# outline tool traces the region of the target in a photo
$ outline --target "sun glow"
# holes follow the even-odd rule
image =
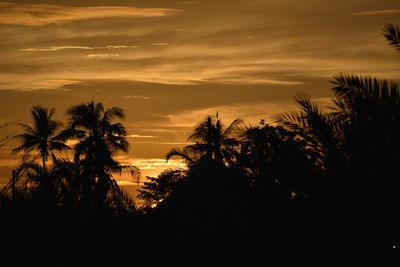
[[[152,208],[156,208],[164,199],[161,199],[151,205],[150,207]]]

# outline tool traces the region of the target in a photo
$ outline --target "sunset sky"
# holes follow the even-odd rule
[[[239,116],[248,124],[256,124],[261,118],[271,122],[271,115],[293,107],[294,92],[304,91],[320,104],[329,105],[331,94],[329,81],[334,74],[341,72],[376,76],[400,81],[400,57],[395,49],[390,48],[382,35],[382,29],[385,23],[400,24],[400,0],[301,0],[224,0],[178,1],[165,0],[61,1],[21,1],[0,2],[0,125],[16,121],[30,123],[30,108],[35,104],[56,108],[56,118],[64,122],[67,107],[92,100],[102,102],[106,107],[119,106],[125,110],[126,117],[123,123],[127,128],[131,147],[129,153],[119,155],[120,160],[133,163],[142,169],[143,175],[156,175],[160,170],[177,162],[166,165],[164,156],[171,148],[183,146],[194,125],[208,114],[218,112],[226,124]],[[9,153],[16,143],[8,143],[0,148],[0,183],[6,183],[13,167],[20,158]],[[0,128],[0,141],[16,131],[13,125]]]

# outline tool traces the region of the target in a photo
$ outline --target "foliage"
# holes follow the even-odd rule
[[[243,134],[240,151],[237,157],[236,167],[248,177],[251,187],[263,198],[267,198],[272,196],[289,198],[300,197],[308,197],[310,193],[310,179],[314,170],[310,159],[309,149],[305,149],[305,142],[297,137],[295,132],[289,131],[280,126],[274,127],[263,122],[257,127],[248,127]]]
[[[69,124],[66,129],[58,133],[56,132],[62,124],[52,119],[55,109],[49,110],[39,106],[34,106],[31,111],[33,119],[33,126],[19,124],[25,132],[17,134],[12,138],[22,140],[22,144],[13,150],[13,152],[24,152],[21,163],[14,172],[11,181],[2,191],[4,196],[13,201],[16,196],[21,196],[21,201],[27,201],[34,195],[42,195],[49,205],[82,210],[86,212],[101,212],[101,210],[108,210],[118,214],[134,212],[135,208],[133,201],[126,193],[122,191],[112,177],[112,173],[124,170],[136,171],[137,169],[131,166],[122,166],[115,158],[115,154],[120,150],[127,151],[128,147],[125,128],[120,122],[112,123],[113,118],[123,118],[123,111],[116,107],[105,109],[101,103],[90,102],[72,107],[68,110]],[[70,149],[64,143],[73,137],[79,141],[74,147],[74,160],[59,158],[51,151],[55,150]],[[42,166],[35,161],[37,157],[42,157]],[[37,152],[36,156],[30,159],[31,152]],[[47,166],[48,158],[52,159],[52,165]]]
[[[23,154],[22,161],[14,171],[8,185],[0,191],[0,210],[11,215],[40,212],[44,214],[63,214],[63,219],[70,217],[82,219],[85,233],[91,233],[92,218],[135,218],[149,232],[154,232],[153,239],[165,242],[165,236],[179,241],[196,240],[201,237],[208,241],[213,237],[254,236],[263,231],[272,248],[289,239],[297,244],[312,243],[304,230],[322,231],[325,244],[330,242],[324,239],[330,233],[332,239],[342,240],[334,235],[339,233],[340,237],[356,236],[352,245],[376,235],[390,239],[398,227],[395,223],[399,203],[400,143],[400,88],[397,82],[359,75],[338,73],[332,79],[333,107],[327,111],[311,101],[310,97],[303,93],[294,95],[298,110],[281,114],[277,120],[278,126],[268,125],[262,120],[259,125],[240,128],[241,120],[236,119],[226,128],[217,114],[209,115],[197,124],[187,139],[191,144],[180,149],[176,148],[166,153],[167,160],[174,156],[182,157],[189,167],[185,170],[165,170],[157,177],[148,177],[137,197],[152,202],[164,202],[137,219],[138,211],[132,198],[118,186],[113,175],[124,170],[137,171],[131,166],[125,166],[116,160],[117,153],[128,151],[127,132],[122,123],[114,121],[125,117],[123,111],[116,107],[107,109],[100,103],[90,102],[71,107],[67,112],[69,123],[63,131],[59,132],[61,124],[53,119],[54,110],[36,106],[32,107],[33,126],[20,124],[24,132],[13,137],[23,142],[12,151]],[[384,34],[392,46],[399,50],[399,27],[388,23],[384,29]],[[68,149],[64,142],[72,139],[78,141],[73,148],[73,160],[56,157],[55,151]],[[101,233],[112,227],[103,222],[97,231]],[[378,232],[369,218],[379,218]],[[316,230],[311,229],[321,221],[326,221]],[[363,225],[368,231],[357,230]],[[44,224],[39,229],[45,229],[48,225]],[[114,234],[114,228],[107,233]]]
[[[383,34],[392,46],[396,48],[396,49],[400,51],[400,29],[398,25],[392,24],[387,24],[384,26],[383,33]]]
[[[119,122],[113,123],[113,119],[120,119],[124,118],[124,114],[121,108],[115,107],[105,109],[101,103],[96,103],[92,102],[71,107],[67,112],[69,119],[69,125],[61,134],[65,140],[70,139],[76,139],[79,141],[74,147],[75,153],[74,160],[82,162],[89,179],[86,183],[87,187],[84,193],[89,195],[93,193],[94,200],[98,205],[102,205],[109,192],[115,185],[115,181],[112,177],[112,173],[119,172],[130,167],[121,165],[115,158],[116,153],[119,151],[127,152],[128,148],[128,143],[126,139],[126,128]]]
[[[13,150],[14,153],[23,152],[23,160],[27,159],[32,151],[36,150],[38,153],[35,159],[39,156],[42,160],[44,172],[46,172],[46,162],[49,156],[53,155],[52,151],[56,150],[61,151],[70,148],[62,142],[60,135],[56,135],[56,131],[61,127],[61,123],[51,118],[56,114],[54,109],[49,109],[36,105],[31,109],[31,113],[33,120],[33,126],[20,123],[19,125],[24,129],[24,133],[14,135],[13,138],[21,140],[22,144],[14,149]]]
[[[157,178],[153,177],[146,177],[149,182],[145,182],[141,189],[139,191],[138,198],[145,200],[149,202],[155,202],[157,203],[163,200],[181,184],[184,179],[186,175],[185,171],[181,170],[175,170],[167,169],[160,173]]]
[[[191,141],[196,143],[184,147],[183,150],[173,149],[166,155],[167,160],[174,156],[178,156],[182,158],[187,162],[189,167],[192,167],[199,163],[200,160],[205,159],[210,159],[219,161],[223,161],[226,163],[231,163],[234,159],[234,152],[240,143],[234,136],[239,130],[239,125],[243,122],[239,119],[236,119],[226,128],[219,117],[217,112],[215,116],[209,115],[202,121],[197,124],[194,129],[192,134],[188,137],[187,141]]]

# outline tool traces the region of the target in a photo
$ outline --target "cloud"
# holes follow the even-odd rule
[[[105,53],[97,53],[93,54],[90,54],[85,57],[94,58],[102,58],[113,57],[117,57],[121,56],[119,54]]]
[[[185,162],[181,159],[174,159],[176,158],[171,159],[167,162],[165,158],[132,158],[128,156],[118,156],[117,159],[121,162],[128,164],[131,164],[136,167],[140,169],[141,174],[142,182],[146,176],[157,177],[159,173],[167,169],[181,169],[186,168]],[[115,177],[117,182],[126,181],[134,182],[135,180],[129,175],[121,175]]]
[[[158,136],[146,135],[140,135],[136,134],[132,134],[127,136],[129,138],[155,138]]]
[[[186,166],[183,160],[177,159],[172,159],[167,162],[166,159],[162,159],[158,158],[156,159],[152,158],[154,159],[133,159],[133,165],[137,167],[142,170],[147,170],[151,169],[152,170],[156,169],[159,170],[163,170],[169,168],[183,168]]]
[[[98,47],[93,47],[96,49],[114,49],[129,48],[139,48],[142,46],[135,45],[135,46],[119,45],[106,45],[108,46]]]
[[[169,44],[164,42],[163,42],[161,43],[153,43],[150,45],[155,46],[166,46]]]
[[[142,144],[149,144],[166,145],[190,145],[194,143],[184,142],[159,142],[143,141],[137,141],[139,142],[135,142],[133,143]]]
[[[119,180],[118,176],[116,179],[118,181],[116,181],[119,186],[134,186],[143,185],[143,183],[123,180]]]
[[[34,51],[58,51],[66,49],[78,49],[89,50],[94,49],[94,48],[86,46],[52,46],[54,47],[42,48],[28,48],[18,49],[21,51],[25,51],[29,52]]]
[[[25,51],[29,52],[36,51],[42,52],[55,51],[59,51],[67,49],[89,50],[100,49],[98,50],[105,49],[117,49],[134,48],[138,48],[141,46],[137,46],[117,45],[97,46],[79,46],[71,45],[68,45],[64,46],[55,46],[44,48],[28,48],[18,49],[21,51]]]
[[[374,10],[359,12],[352,13],[351,15],[363,16],[374,15],[385,15],[398,14],[400,13],[400,9],[386,9],[384,10]]]
[[[1,2],[0,7],[0,24],[12,24],[32,26],[41,26],[49,24],[62,24],[80,20],[101,18],[122,17],[159,17],[171,15],[178,13],[181,10],[164,8],[139,8],[123,6],[103,6],[81,7],[67,7],[59,5],[39,4],[18,4],[7,2]]]
[[[243,119],[246,123],[257,124],[261,119],[265,119],[268,123],[273,123],[276,115],[277,114],[296,107],[295,103],[291,101],[269,102],[263,101],[265,102],[251,103],[241,103],[226,105],[221,105],[205,108],[189,110],[167,115],[168,118],[171,124],[175,126],[188,127],[193,127],[198,122],[207,116],[218,112],[222,120],[227,125],[237,118]]]
[[[124,98],[133,99],[137,99],[148,100],[152,98],[153,97],[148,96],[138,95],[125,95]]]
[[[63,87],[67,85],[80,84],[80,85],[85,84],[84,82],[76,80],[60,79],[54,79],[52,80],[41,80],[30,84],[29,88],[30,90],[39,89],[55,89]]]
[[[234,77],[222,77],[215,79],[216,80],[215,81],[226,84],[261,84],[282,85],[289,85],[287,86],[295,85],[299,85],[304,84],[304,82],[296,81],[289,81],[273,79],[258,78],[250,77],[252,76],[247,77],[243,77],[238,76]],[[213,79],[208,80],[210,81],[215,80]]]
[[[228,125],[234,120],[238,118],[242,119],[247,124],[257,125],[263,118],[267,123],[276,124],[276,116],[285,112],[298,109],[298,105],[293,100],[289,99],[288,100],[274,101],[268,101],[245,103],[240,103],[224,105],[219,105],[211,107],[187,110],[167,115],[171,125],[176,126],[191,128],[197,123],[203,119],[208,115],[212,115],[218,112],[220,117],[225,124]],[[328,108],[333,106],[333,97],[319,97],[317,98],[311,98],[312,102],[327,110]],[[181,143],[186,145],[191,143]]]
[[[69,85],[87,85],[87,83],[79,80],[65,79],[53,79],[49,78],[49,79],[37,77],[30,79],[25,80],[21,77],[18,81],[18,77],[14,77],[12,81],[0,83],[0,90],[4,89],[9,90],[16,90],[29,91],[47,89],[59,89]]]

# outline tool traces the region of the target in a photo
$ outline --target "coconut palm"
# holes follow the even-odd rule
[[[239,119],[234,120],[228,127],[225,127],[219,117],[217,112],[215,116],[209,115],[202,121],[195,126],[192,134],[188,137],[187,141],[196,143],[184,147],[183,150],[175,149],[171,150],[166,156],[167,160],[173,156],[180,156],[189,163],[193,164],[200,159],[204,159],[221,161],[232,162],[235,147],[239,146],[239,141],[233,137],[234,132],[238,130],[238,126],[242,121]]]
[[[38,152],[33,159],[40,157],[42,161],[42,166],[45,175],[47,173],[46,162],[56,149],[58,151],[64,150],[69,148],[62,140],[61,135],[57,135],[57,131],[60,127],[61,123],[53,119],[55,112],[53,108],[49,110],[36,104],[31,110],[31,114],[33,119],[33,125],[31,126],[20,123],[19,125],[24,129],[24,133],[17,134],[12,138],[21,140],[22,144],[14,149],[13,150],[14,153],[23,152],[23,158],[24,160],[28,159],[31,154],[31,152],[36,151]]]
[[[119,122],[113,123],[113,119],[123,119],[124,115],[123,110],[117,107],[105,109],[102,103],[96,103],[92,102],[82,104],[71,107],[67,112],[69,119],[69,126],[63,133],[64,139],[72,138],[80,141],[75,146],[75,161],[81,160],[86,169],[86,174],[91,177],[94,187],[97,200],[104,202],[110,188],[114,183],[112,177],[112,173],[121,171],[124,167],[115,158],[117,152],[122,151],[127,152],[128,148],[128,143],[126,139],[127,133],[125,127]]]
[[[290,128],[301,138],[306,142],[315,165],[320,166],[324,169],[334,169],[338,167],[337,165],[340,158],[339,151],[339,147],[342,142],[341,128],[341,124],[332,114],[324,112],[321,107],[312,103],[309,97],[303,93],[299,93],[295,95],[295,100],[301,110],[281,114],[277,121]]]

